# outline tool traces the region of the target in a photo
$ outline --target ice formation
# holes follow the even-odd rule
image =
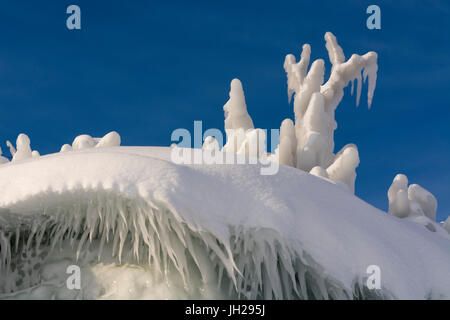
[[[240,79],[233,79],[230,86],[229,99],[223,108],[225,116],[225,130],[227,139],[227,143],[223,147],[223,151],[236,153],[239,154],[245,154],[250,152],[249,147],[250,144],[256,150],[250,153],[256,154],[258,153],[257,149],[257,145],[250,143],[254,142],[258,143],[257,139],[259,135],[254,128],[253,122],[247,111],[244,93]]]
[[[32,151],[30,145],[30,140],[28,136],[24,134],[20,134],[17,139],[16,144],[16,150],[18,150],[14,153],[12,161],[16,161],[25,159],[33,157],[32,156]]]
[[[388,191],[389,209],[389,213],[400,218],[403,218],[411,216],[425,216],[431,220],[436,222],[437,201],[435,197],[427,190],[416,184],[412,184],[408,186],[408,179],[406,175],[402,174],[397,174],[394,179],[391,186]]]
[[[230,98],[224,107],[227,142],[221,150],[215,137],[206,137],[201,149],[182,149],[188,154],[236,154],[242,157],[264,157],[283,164],[276,175],[260,175],[261,164],[223,165],[176,164],[171,157],[174,148],[138,147],[122,147],[119,134],[111,132],[99,139],[85,134],[75,138],[71,145],[64,143],[59,152],[41,157],[31,150],[29,137],[19,134],[16,149],[8,142],[13,161],[0,157],[0,265],[0,298],[71,299],[177,299],[181,298],[300,299],[345,299],[388,298],[421,299],[450,298],[450,218],[440,224],[436,222],[437,201],[431,193],[418,185],[408,185],[407,176],[397,175],[388,191],[389,215],[352,195],[359,159],[357,146],[349,143],[334,155],[333,133],[337,126],[334,113],[349,82],[357,81],[357,105],[360,99],[362,79],[368,79],[368,104],[370,108],[376,81],[377,57],[372,51],[362,56],[354,55],[347,61],[334,36],[327,32],[325,39],[332,67],[330,78],[324,85],[324,60],[315,60],[308,71],[311,49],[305,44],[298,64],[293,55],[287,55],[284,66],[287,74],[289,100],[294,97],[294,121],[286,118],[281,125],[279,144],[274,154],[266,154],[266,132],[255,127],[248,113],[241,81],[234,79],[231,83]],[[74,265],[81,267],[82,289],[73,291],[66,286],[67,268]],[[381,269],[382,289],[370,290],[366,287],[367,268],[375,264]]]
[[[319,166],[327,170],[330,179],[341,181],[347,184],[350,189],[354,191],[355,170],[359,163],[358,151],[355,145],[345,146],[335,157],[334,152],[334,131],[337,127],[335,119],[335,111],[343,97],[345,88],[350,81],[356,80],[358,84],[357,97],[358,106],[361,92],[361,72],[364,79],[368,78],[368,105],[370,109],[376,84],[377,68],[377,55],[374,51],[361,56],[353,54],[349,60],[345,62],[345,56],[335,37],[332,33],[328,32],[325,35],[326,46],[332,66],[330,77],[324,85],[324,61],[320,59],[313,62],[308,72],[308,67],[310,60],[311,49],[308,44],[304,44],[299,63],[292,54],[286,56],[284,66],[288,79],[288,93],[289,101],[294,94],[295,131],[297,142],[296,148],[297,160],[296,167],[308,172],[313,168]]]
[[[72,146],[68,144],[64,144],[61,148],[60,151],[61,153],[64,152],[72,151],[73,150]]]
[[[117,132],[113,131],[107,134],[99,140],[95,147],[99,148],[100,147],[109,147],[120,146],[121,142],[121,140],[120,136]]]
[[[6,142],[7,147],[9,148],[10,152],[10,153],[13,157],[16,152],[16,150],[12,144],[8,139]]]
[[[72,149],[75,150],[80,150],[94,147],[95,146],[95,142],[93,138],[89,135],[83,134],[85,135],[80,135],[76,137],[72,143]]]
[[[377,74],[377,53],[369,52],[362,56],[354,54],[346,62],[343,51],[332,33],[328,32],[325,35],[326,46],[332,67],[329,79],[324,84],[324,61],[320,59],[314,61],[308,71],[310,60],[311,49],[308,44],[304,44],[299,63],[292,54],[287,55],[284,64],[287,77],[289,102],[294,95],[294,109],[295,121],[288,119],[282,121],[279,145],[273,155],[269,155],[268,159],[309,172],[314,168],[317,175],[320,167],[327,171],[327,176],[333,180],[344,182],[353,193],[356,176],[356,169],[359,164],[358,148],[353,144],[345,145],[335,156],[334,151],[334,131],[337,127],[335,111],[344,96],[344,88],[351,82],[357,81],[357,106],[360,100],[362,81],[368,79],[368,105],[370,109],[375,89]],[[231,82],[230,99],[224,106],[225,116],[225,127],[227,142],[222,151],[248,155],[247,149],[259,150],[265,147],[265,136],[255,140],[257,133],[252,120],[247,111],[244,92],[241,83],[237,78]],[[257,151],[250,153],[255,156],[267,156],[266,152]],[[258,146],[252,146],[251,143],[258,143]]]
[[[253,122],[248,113],[247,110],[244,93],[241,81],[238,79],[233,79],[231,82],[231,86],[229,94],[229,101],[225,104],[223,108],[225,115],[225,130],[233,130],[242,128],[245,131],[249,130],[254,128]]]

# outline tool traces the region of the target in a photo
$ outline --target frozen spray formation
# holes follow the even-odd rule
[[[331,74],[328,81],[324,84],[324,61],[320,59],[314,61],[309,69],[311,49],[308,44],[304,44],[299,63],[292,54],[287,55],[284,64],[287,77],[289,102],[294,95],[294,121],[287,119],[283,121],[280,130],[280,137],[279,146],[273,155],[269,155],[269,159],[309,172],[314,168],[314,173],[323,172],[327,178],[344,183],[353,193],[356,176],[356,169],[359,164],[358,148],[353,144],[346,145],[335,156],[334,151],[334,131],[337,127],[335,116],[335,111],[344,96],[344,89],[350,83],[357,82],[357,106],[360,100],[362,81],[368,79],[368,105],[370,109],[375,89],[377,74],[377,53],[369,52],[362,56],[354,54],[346,62],[343,51],[332,33],[327,32],[325,36],[326,46],[332,66]],[[261,157],[267,156],[261,149],[266,147],[266,138],[264,132],[258,129],[254,129],[253,122],[248,113],[242,84],[237,78],[231,82],[230,99],[224,106],[225,116],[225,127],[227,139],[224,151]],[[256,150],[251,153],[247,150]]]

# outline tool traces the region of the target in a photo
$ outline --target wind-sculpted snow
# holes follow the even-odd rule
[[[0,165],[0,290],[2,297],[27,298],[299,298],[450,298],[450,237],[441,226],[422,215],[421,221],[398,218],[376,209],[348,192],[337,182],[315,176],[294,168],[282,166],[276,175],[260,175],[259,165],[178,165],[170,162],[170,148],[107,147],[78,150],[16,161]],[[82,273],[82,290],[70,290],[65,287],[66,267],[72,264],[80,265]],[[381,290],[370,290],[364,285],[369,265],[378,265],[381,270]]]

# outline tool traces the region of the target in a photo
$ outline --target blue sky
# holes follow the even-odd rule
[[[293,117],[292,106],[287,104],[286,79],[282,66],[286,53],[293,53],[298,57],[302,43],[311,43],[313,59],[325,58],[328,72],[330,68],[323,38],[325,31],[333,31],[348,58],[352,53],[379,52],[378,81],[372,108],[368,111],[365,90],[359,108],[355,107],[355,99],[348,92],[337,110],[338,129],[335,134],[336,149],[350,142],[358,144],[361,159],[356,186],[357,195],[380,209],[387,209],[387,189],[396,173],[405,173],[411,182],[420,184],[435,194],[439,201],[438,216],[442,220],[450,214],[450,173],[448,167],[450,156],[450,58],[450,3],[446,1],[202,1],[64,1],[58,0],[30,1],[1,1],[0,6],[0,141],[14,140],[21,131],[30,135],[33,148],[44,154],[58,151],[62,144],[71,142],[76,135],[87,133],[93,136],[101,136],[112,130],[120,132],[123,145],[169,145],[171,132],[177,128],[193,129],[193,120],[203,120],[203,128],[223,128],[223,105],[228,98],[229,82],[236,76],[243,82],[248,108],[257,128],[278,128],[283,118]],[[66,7],[71,4],[80,5],[82,15],[82,30],[71,31],[66,28]],[[368,30],[364,24],[368,15],[364,12],[371,3],[381,7],[381,30]]]

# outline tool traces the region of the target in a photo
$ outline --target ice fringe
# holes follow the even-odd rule
[[[39,270],[48,256],[65,242],[69,242],[76,260],[97,263],[86,259],[92,251],[96,252],[95,256],[98,261],[105,255],[104,247],[112,244],[112,254],[117,264],[128,262],[143,264],[155,269],[162,277],[168,277],[172,271],[179,275],[188,296],[200,298],[279,299],[343,299],[366,298],[390,298],[387,292],[375,292],[365,289],[363,279],[355,280],[353,288],[345,288],[337,281],[326,276],[322,267],[313,261],[307,252],[302,252],[290,246],[280,234],[270,228],[245,230],[241,227],[229,227],[229,239],[220,239],[209,231],[195,228],[181,220],[163,205],[139,198],[129,199],[112,192],[83,190],[75,193],[77,201],[68,206],[64,200],[50,207],[45,208],[39,216],[29,220],[4,213],[7,221],[1,224],[0,235],[0,294],[18,293],[25,294],[36,286],[43,283]],[[65,198],[58,194],[59,199]]]

